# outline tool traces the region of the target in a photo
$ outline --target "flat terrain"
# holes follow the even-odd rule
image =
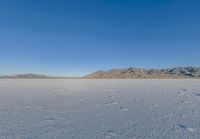
[[[0,139],[200,139],[200,80],[164,80],[160,79],[156,80],[149,79],[145,80],[87,80],[83,79],[69,80],[42,79],[38,80],[36,79],[30,80],[26,79],[20,80],[4,79],[0,81]]]

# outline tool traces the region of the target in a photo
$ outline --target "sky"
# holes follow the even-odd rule
[[[57,76],[81,76],[97,70],[106,70],[114,68],[139,67],[140,68],[168,68],[182,66],[200,66],[200,0],[0,0],[0,74],[34,73],[38,73]]]

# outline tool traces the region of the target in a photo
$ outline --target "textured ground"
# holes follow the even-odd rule
[[[200,139],[200,80],[77,80],[56,80],[52,79],[46,80],[19,80],[0,80],[0,139],[87,139],[172,139]]]

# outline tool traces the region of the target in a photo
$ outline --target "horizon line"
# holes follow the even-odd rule
[[[100,71],[104,71],[119,70],[133,68],[137,69],[152,70],[152,69],[155,70],[153,69],[157,70],[166,69],[181,68],[200,68],[200,66],[178,66],[163,68],[146,68],[140,67],[128,66],[130,67],[119,68],[115,68],[105,69],[95,70],[91,72],[85,73],[87,74],[79,75],[65,75],[47,74],[40,72],[42,73],[36,72],[20,72],[8,74],[0,74],[0,76],[10,76],[25,75],[37,75],[49,77],[56,78],[81,78],[92,73]]]

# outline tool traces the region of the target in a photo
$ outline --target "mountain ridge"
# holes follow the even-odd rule
[[[106,71],[97,71],[87,75],[83,77],[85,78],[94,79],[98,78],[103,79],[101,78],[110,79],[108,78],[115,79],[131,79],[150,78],[200,78],[200,67],[181,67],[171,68],[155,69],[151,69],[139,68],[132,67],[128,68],[118,69],[113,69]]]
[[[128,67],[130,68],[113,69],[105,71],[104,70],[100,70],[84,76],[82,77],[63,77],[49,76],[41,74],[25,73],[25,74],[5,75],[0,75],[0,79],[139,79],[148,78],[146,79],[156,78],[160,79],[164,78],[200,78],[200,67],[179,67],[173,68],[153,69],[148,69],[142,68]]]

